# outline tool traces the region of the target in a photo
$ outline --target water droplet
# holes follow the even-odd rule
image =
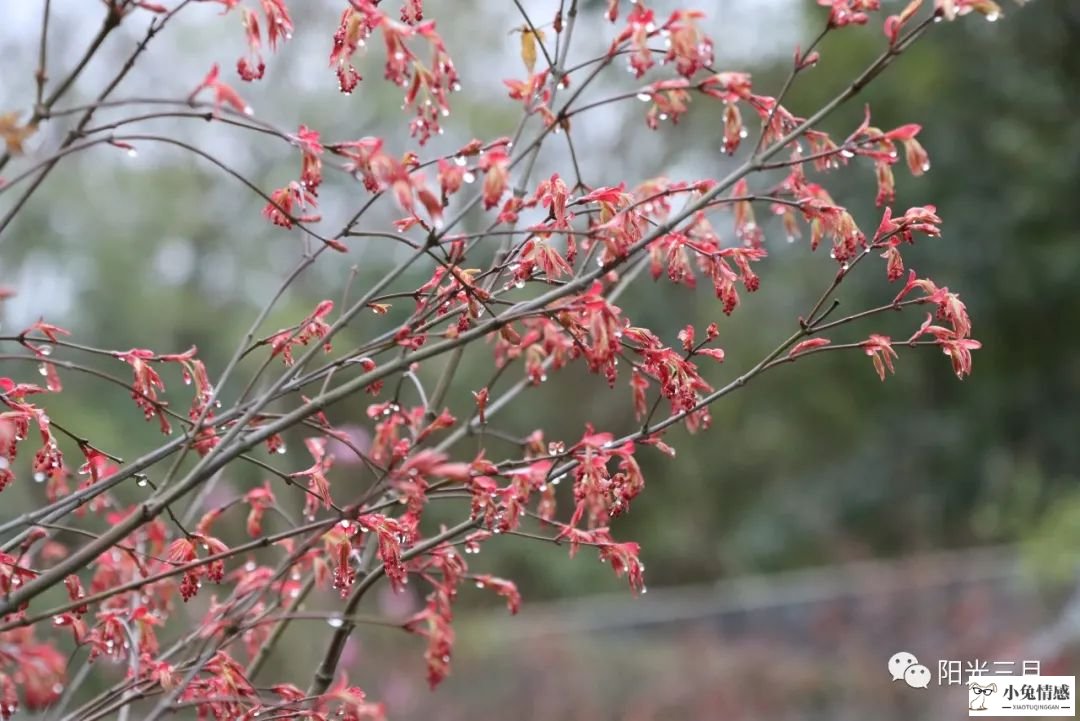
[[[250,116],[254,114],[254,111],[252,107],[248,105],[246,105],[243,110],[243,114]]]
[[[335,628],[340,628],[344,625],[344,621],[341,617],[335,616],[327,619],[327,623],[330,627]]]
[[[744,139],[748,137],[748,130],[744,127],[740,129],[739,136],[740,138]]]
[[[463,175],[463,180],[465,183],[470,184],[474,182],[476,178],[475,179],[475,174],[470,171],[466,171]]]
[[[64,619],[58,615],[53,617],[53,626],[62,626],[64,623]]]
[[[794,235],[788,235],[787,234],[786,239],[789,244],[791,244],[795,242],[796,238]]]
[[[451,87],[452,92],[457,92],[461,91],[462,87],[460,83],[456,82],[454,82]]]
[[[849,159],[854,157],[855,153],[849,150],[845,149],[841,151],[840,155],[845,158]]]
[[[485,585],[483,581],[476,581],[476,587],[480,589],[484,589]]]
[[[41,483],[45,481],[47,476],[44,472],[38,471],[33,474],[33,480],[37,483]]]
[[[921,167],[921,168],[923,172],[927,172],[930,170],[931,166],[930,162],[926,160]]]
[[[147,476],[139,476],[137,482],[137,487],[146,487],[149,482]]]
[[[447,108],[442,108],[440,111],[441,116],[444,117],[448,117],[450,114],[450,110]]]
[[[996,12],[991,12],[985,15],[987,22],[996,22],[1000,18],[1000,14]]]
[[[255,570],[256,566],[255,561],[248,560],[244,565],[244,570],[247,572],[251,572]]]
[[[637,94],[638,99],[643,102],[650,102],[652,99],[652,95],[646,92],[642,92]]]
[[[48,344],[42,344],[37,347],[39,354],[46,357],[51,356],[54,350],[53,346]]]
[[[127,151],[127,156],[130,158],[136,158],[138,157],[138,153],[136,149],[134,148],[129,148]]]
[[[660,113],[658,117],[662,121],[663,121],[667,120],[669,116],[668,115],[667,113]]]
[[[9,460],[6,457],[0,456],[0,470],[5,470],[9,468],[10,464]]]
[[[47,376],[49,371],[46,363],[40,363],[38,367],[39,374],[43,376]]]

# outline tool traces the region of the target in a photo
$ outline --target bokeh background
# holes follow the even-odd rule
[[[673,433],[677,459],[642,454],[649,488],[613,531],[642,543],[650,593],[635,599],[590,554],[568,561],[564,550],[515,539],[489,544],[474,566],[518,581],[526,606],[513,620],[481,593],[463,598],[453,674],[434,695],[424,687],[421,639],[362,628],[347,657],[353,677],[399,719],[946,718],[963,716],[965,693],[959,686],[916,690],[890,681],[885,669],[890,654],[907,649],[935,671],[938,660],[1042,660],[1044,672],[1075,673],[1079,629],[1075,551],[1080,543],[1080,301],[1080,231],[1076,216],[1080,168],[1080,5],[1070,0],[1039,0],[993,24],[977,19],[936,27],[864,94],[880,127],[920,121],[934,169],[920,180],[898,171],[898,207],[937,203],[946,233],[904,254],[908,264],[963,294],[982,344],[972,376],[959,384],[940,355],[902,350],[895,377],[882,384],[861,355],[826,354],[768,375],[713,407],[713,428],[697,437]],[[0,306],[5,333],[44,316],[97,346],[178,351],[197,344],[211,371],[222,368],[236,340],[298,257],[298,239],[260,220],[261,201],[195,157],[141,143],[136,157],[105,147],[66,159],[0,239],[0,283],[18,292]],[[259,116],[287,129],[304,122],[336,140],[387,134],[392,149],[405,151],[399,91],[380,81],[379,51],[361,63],[362,91],[343,98],[325,61],[341,2],[322,0],[293,5],[297,34],[271,61],[266,82],[240,88]],[[733,377],[782,338],[831,277],[830,260],[772,229],[762,287],[728,320],[709,293],[642,281],[620,302],[630,318],[671,338],[683,325],[719,321],[728,360],[713,380]],[[723,175],[719,119],[700,102],[676,129],[646,130],[641,106],[630,103],[587,114],[573,128],[587,183]],[[512,28],[521,24],[512,3],[428,2],[466,84],[432,153],[512,132],[520,109],[504,97],[501,78],[522,75]],[[752,71],[759,92],[780,87],[795,43],[807,43],[823,23],[823,10],[805,0],[720,0],[706,4],[720,68]],[[228,68],[244,50],[240,22],[207,5],[193,7],[152,46],[117,97],[185,97],[215,60]],[[570,370],[499,417],[512,433],[544,427],[550,437],[578,438],[585,420],[615,431],[631,429],[627,393]],[[298,158],[281,144],[201,121],[169,120],[132,126],[190,139],[270,189],[294,177]],[[143,448],[158,438],[113,388],[71,380],[73,388],[50,404],[50,414],[107,448]],[[393,263],[397,250],[376,240],[318,264],[279,307],[265,330],[290,325],[330,292],[335,299],[355,266],[359,285]],[[804,115],[833,95],[882,49],[881,29],[874,25],[828,37],[820,64],[790,93],[789,107]],[[0,31],[0,111],[30,107],[40,3],[5,3]],[[98,3],[55,3],[49,63],[58,71],[75,61],[102,13]],[[134,21],[113,35],[61,107],[90,101],[146,28]],[[865,166],[830,177],[832,194],[868,229],[877,226],[872,168]],[[311,668],[328,627],[290,631],[287,657],[260,678],[268,684]],[[363,195],[343,177],[331,177],[320,198],[327,229],[339,227]],[[612,32],[597,19],[603,3],[585,1],[574,58],[596,55]],[[842,307],[857,309],[887,301],[894,293],[876,273],[844,284]],[[42,501],[42,487],[22,481],[0,495],[0,521]],[[490,368],[468,363],[450,405],[464,410]],[[31,159],[56,146],[65,126],[47,123],[29,144]],[[365,426],[364,398],[333,408],[332,422]],[[831,117],[825,127],[843,136],[862,116],[858,100]],[[372,604],[389,614],[409,613],[420,599],[382,594]],[[922,319],[910,315],[885,324],[902,338]],[[556,4],[534,0],[523,5],[545,21]],[[541,162],[536,178],[563,162],[557,154]],[[29,369],[0,362],[1,375],[26,375]],[[372,213],[371,228],[381,229],[394,215]],[[224,485],[250,483],[248,469]],[[98,123],[133,114],[101,112]]]

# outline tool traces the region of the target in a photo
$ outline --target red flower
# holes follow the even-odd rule
[[[306,518],[313,520],[320,504],[325,510],[332,507],[329,482],[325,475],[333,465],[333,456],[326,453],[327,440],[323,438],[310,437],[305,439],[305,446],[315,462],[312,466],[304,470],[290,474],[290,478],[308,478],[308,492],[305,501],[305,508],[304,513]]]
[[[353,7],[347,8],[343,11],[338,28],[334,35],[330,59],[330,66],[335,67],[339,82],[339,89],[342,93],[351,94],[362,78],[352,63],[352,57],[382,21],[382,16],[374,5],[367,3],[355,3]],[[358,6],[363,7],[364,12],[353,8]]]
[[[245,494],[244,499],[251,507],[246,522],[246,530],[249,536],[256,538],[262,535],[262,522],[265,510],[273,506],[276,501],[269,482],[264,482],[263,486],[255,488]]]
[[[664,25],[670,44],[665,62],[674,62],[678,73],[688,78],[695,74],[700,69],[709,67],[713,61],[713,45],[711,39],[700,31],[697,21],[704,17],[704,13],[696,10],[675,10]]]
[[[431,687],[435,688],[448,675],[454,640],[454,633],[451,623],[451,613],[448,602],[437,603],[437,594],[432,594],[425,609],[411,618],[405,625],[406,630],[427,638],[428,644],[425,656],[428,667],[428,680]]]
[[[402,6],[400,14],[402,21],[411,25],[415,25],[423,20],[423,0],[404,0]]]
[[[396,591],[401,591],[407,582],[407,572],[401,558],[403,544],[410,542],[413,531],[400,520],[388,517],[381,514],[368,514],[360,516],[357,520],[361,528],[375,533],[378,543],[378,554],[383,563],[384,570],[392,588]]]
[[[795,344],[789,351],[788,356],[793,357],[810,350],[826,346],[832,342],[826,338],[811,338]]]
[[[973,339],[964,337],[958,334],[956,330],[933,325],[933,316],[928,314],[926,319],[919,329],[907,342],[912,343],[922,336],[928,334],[933,336],[945,355],[949,356],[954,370],[960,380],[971,373],[972,362],[971,351],[981,348],[981,343]]]
[[[355,529],[349,521],[343,520],[332,527],[328,532],[323,535],[323,541],[328,556],[333,566],[333,576],[332,587],[340,591],[342,598],[346,598],[351,587],[355,581],[356,573],[352,566],[350,558],[353,548],[350,537],[355,533]]]
[[[279,40],[287,40],[291,39],[294,27],[284,0],[259,0],[267,20],[267,36],[269,45],[272,50],[276,51]]]
[[[509,155],[504,147],[499,147],[490,150],[481,155],[478,168],[485,173],[483,185],[483,199],[485,208],[490,209],[498,205],[507,188],[509,181]]]
[[[305,211],[308,206],[316,206],[316,199],[314,193],[304,186],[294,181],[285,187],[276,190],[270,195],[270,200],[263,210],[263,215],[274,224],[287,229],[291,229],[296,221],[307,223],[320,221],[320,215],[296,215],[295,211],[296,207]]]
[[[223,105],[228,105],[238,112],[250,115],[252,110],[231,87],[220,80],[220,73],[219,66],[215,63],[202,81],[189,96],[189,102],[193,102],[195,97],[204,89],[212,90],[213,98],[214,112],[219,114]]]
[[[889,41],[889,45],[893,46],[898,42],[902,30],[905,24],[915,15],[922,4],[923,0],[911,0],[905,8],[897,15],[889,16],[886,20],[884,26],[884,32]]]
[[[860,344],[866,354],[872,358],[874,367],[880,379],[884,382],[886,375],[886,370],[891,373],[896,373],[891,359],[898,357],[891,344],[891,338],[876,334],[871,334],[868,339]]]
[[[158,391],[165,391],[165,386],[161,378],[151,366],[149,361],[158,360],[152,350],[145,349],[132,349],[128,351],[115,354],[117,358],[129,364],[133,370],[132,397],[139,408],[144,412],[144,416],[148,420],[157,414],[161,426],[162,432],[167,433],[171,430],[164,413],[164,404],[158,401]]]
[[[829,23],[831,27],[842,27],[853,24],[860,25],[865,24],[869,18],[868,11],[878,10],[880,6],[880,0],[818,0],[818,4],[830,8]]]
[[[520,608],[521,601],[521,597],[515,584],[511,581],[489,575],[481,575],[476,577],[476,584],[478,588],[490,589],[506,599],[508,609],[511,614],[516,614]]]
[[[324,150],[320,142],[320,136],[318,131],[313,130],[302,124],[293,139],[300,148],[302,155],[302,166],[300,182],[304,189],[308,190],[314,195],[322,181],[322,163],[320,157]]]
[[[632,590],[638,593],[644,593],[646,590],[644,582],[644,565],[639,560],[640,547],[638,543],[628,542],[624,543],[609,543],[599,547],[600,559],[609,563],[618,577],[626,576]]]
[[[659,31],[654,22],[655,18],[652,11],[645,7],[643,3],[635,3],[627,19],[627,26],[613,42],[608,53],[612,55],[628,40],[634,51],[629,56],[629,69],[639,78],[654,65],[653,54],[648,44],[650,38],[656,35]]]
[[[280,330],[265,341],[271,345],[271,357],[281,355],[285,366],[293,365],[292,348],[297,345],[306,346],[313,340],[325,338],[331,328],[325,319],[333,310],[334,305],[332,300],[324,300],[318,304],[312,314],[305,318],[297,327]],[[323,344],[325,352],[329,353],[333,348],[328,340]]]
[[[255,12],[247,8],[242,8],[242,22],[244,26],[248,47],[248,57],[238,59],[237,64],[237,71],[242,80],[249,81],[261,79],[265,72],[265,63],[260,52],[261,44],[261,38],[258,17]]]

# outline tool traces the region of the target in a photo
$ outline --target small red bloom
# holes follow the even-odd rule
[[[224,105],[228,105],[238,112],[248,115],[252,113],[251,107],[245,103],[235,91],[220,79],[220,70],[218,65],[214,64],[203,80],[189,96],[189,101],[193,101],[196,96],[204,89],[209,89],[213,94],[214,113],[219,113]]]
[[[270,195],[270,200],[263,210],[263,215],[274,224],[287,229],[291,229],[296,221],[307,223],[319,221],[321,216],[308,214],[296,215],[296,209],[305,210],[310,206],[314,207],[316,203],[315,195],[311,190],[294,181],[285,187],[276,190]]]
[[[508,609],[511,614],[516,614],[520,608],[521,598],[516,586],[513,582],[500,578],[489,575],[481,575],[476,577],[476,584],[478,588],[482,588],[494,590],[499,595],[506,599]]]
[[[884,382],[886,375],[886,370],[890,373],[895,373],[892,359],[898,357],[893,348],[889,337],[876,334],[871,334],[868,339],[860,344],[866,354],[872,358],[874,367],[880,379]]]
[[[313,194],[317,194],[318,188],[322,181],[322,165],[321,156],[324,151],[318,131],[313,130],[302,124],[293,139],[300,148],[302,156],[302,165],[300,182],[304,189],[309,191]]]

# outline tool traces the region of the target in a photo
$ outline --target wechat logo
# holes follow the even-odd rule
[[[903,681],[913,688],[927,688],[930,683],[931,677],[929,668],[919,663],[916,657],[912,653],[902,651],[894,654],[889,660],[888,669],[893,681]]]

